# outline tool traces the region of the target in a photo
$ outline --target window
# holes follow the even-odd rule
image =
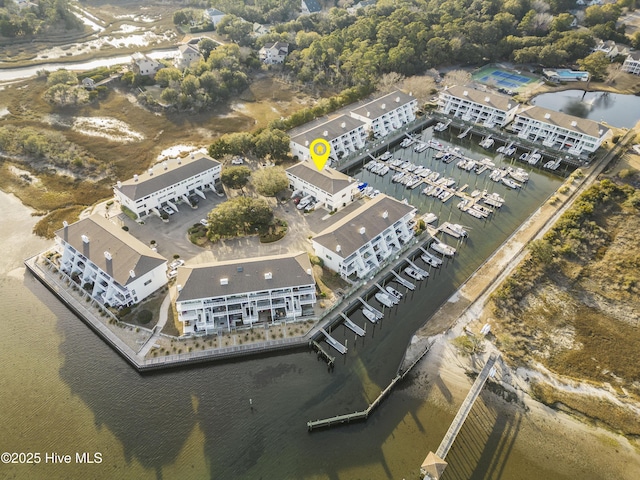
[[[144,281],[144,286],[150,285],[149,284],[153,281],[150,279],[148,280],[145,282]]]

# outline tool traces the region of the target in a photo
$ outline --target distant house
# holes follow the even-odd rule
[[[318,0],[301,0],[301,13],[304,15],[308,15],[314,13],[321,12],[322,8]]]
[[[637,75],[640,75],[640,50],[635,52],[630,52],[622,65],[621,70],[625,72]]]
[[[605,41],[599,40],[595,47],[591,50],[594,52],[604,52],[608,59],[612,59],[619,55],[620,53],[617,45],[614,41],[610,40]]]
[[[161,63],[155,60],[140,52],[137,52],[132,55],[132,67],[134,72],[141,75],[153,76],[159,69],[163,67]]]
[[[301,191],[305,195],[311,195],[329,211],[338,210],[348,205],[353,202],[355,193],[357,192],[357,182],[352,178],[334,169],[326,168],[320,171],[313,165],[309,162],[301,162],[285,170],[289,180],[291,189]]]
[[[416,213],[416,208],[381,193],[311,239],[316,256],[323,260],[325,267],[338,273],[344,278],[353,277],[364,278],[398,251],[402,246],[413,238],[414,232],[410,225]]]
[[[222,19],[226,14],[214,8],[210,8],[206,10],[205,9],[205,14],[209,19],[214,26],[215,28],[219,24]]]
[[[85,89],[90,90],[94,90],[95,88],[95,81],[91,78],[87,77],[82,80],[82,85]]]
[[[292,320],[313,314],[313,306],[316,302],[316,285],[308,253],[297,253],[224,261],[190,267],[178,267],[176,307],[183,334],[212,333],[244,325],[252,325],[258,322],[269,323]]]
[[[118,181],[114,189],[114,195],[120,202],[122,206],[126,207],[139,217],[143,217],[152,213],[159,214],[159,209],[166,205],[175,210],[179,210],[176,204],[181,201],[188,202],[189,195],[197,195],[205,199],[205,190],[215,190],[220,177],[221,166],[219,162],[204,154],[194,154],[186,159],[173,159],[151,168],[146,172],[125,181]]]
[[[259,57],[262,62],[266,64],[282,64],[284,61],[288,52],[289,44],[284,42],[277,42],[273,43],[267,43],[260,49],[259,53]]]
[[[140,302],[167,283],[167,260],[137,239],[100,215],[93,215],[70,225],[65,222],[63,228],[56,232],[56,244],[61,254],[60,269],[69,276],[76,279],[84,290],[90,293],[92,298],[102,304],[117,307],[129,306]]]
[[[201,59],[202,57],[197,45],[189,44],[183,44],[178,47],[178,52],[174,60],[174,64],[176,68],[183,69],[189,67],[192,63]]]
[[[347,8],[347,12],[351,14],[355,14],[357,11],[361,9],[369,6],[376,5],[377,0],[363,0],[350,7]]]
[[[321,138],[329,142],[331,148],[330,157],[335,160],[339,160],[344,156],[358,151],[364,147],[367,135],[364,122],[346,115],[341,115],[333,119],[320,124],[292,137],[290,143],[292,154],[302,160],[310,159],[310,143],[317,139]]]
[[[263,25],[259,23],[255,22],[253,24],[253,34],[256,38],[257,37],[267,34],[270,30],[270,26],[268,25]]]

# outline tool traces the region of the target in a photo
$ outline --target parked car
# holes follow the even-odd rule
[[[315,209],[317,202],[313,201],[312,201],[308,203],[304,209],[304,212],[307,213]]]
[[[174,270],[183,265],[185,264],[184,260],[180,259],[175,259],[169,264],[169,268],[170,270]]]
[[[242,157],[236,157],[232,159],[231,164],[234,165],[240,165],[244,163],[244,158]]]
[[[162,207],[162,210],[169,215],[173,215],[175,212],[170,206],[166,206],[166,205]]]
[[[297,207],[299,210],[303,210],[309,203],[313,201],[313,196],[309,195],[307,195],[301,199],[297,205]]]
[[[167,276],[170,280],[171,279],[176,277],[178,273],[177,270],[170,270],[169,272],[168,270]]]
[[[188,197],[190,203],[193,204],[197,205],[198,204],[200,199],[199,198],[197,195],[192,195]]]
[[[198,222],[202,225],[206,227],[208,227],[208,221],[206,219],[202,219]]]

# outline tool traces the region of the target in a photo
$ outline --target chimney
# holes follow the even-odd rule
[[[545,113],[544,118],[546,119],[550,119],[551,116],[550,113]]]
[[[577,125],[577,123],[575,120],[571,122],[571,126],[574,127],[578,126]]]
[[[182,159],[183,158],[179,157],[177,159],[177,164],[180,165],[181,165],[182,161]]]
[[[310,143],[307,139],[305,142],[305,147],[308,147]]]
[[[464,91],[463,92],[463,96],[468,96],[468,91],[466,90]]]
[[[384,219],[388,218],[388,214],[389,215],[387,210],[385,210],[382,214],[382,216]]]
[[[272,278],[272,273],[270,272],[268,272],[264,274],[265,281],[266,280],[271,280]]]
[[[328,137],[328,131],[326,130],[323,131],[323,136],[326,137]]]
[[[168,166],[166,161],[162,163],[162,165],[165,171],[168,169]]]
[[[194,152],[191,152],[190,157],[192,159],[196,158],[195,157]]]
[[[346,128],[346,122],[342,122],[341,124],[341,128],[344,128],[342,129]]]
[[[487,95],[484,99],[485,102],[488,103],[490,102],[490,97],[488,96]]]
[[[180,284],[179,283],[176,287],[178,292],[181,292],[182,288],[182,285]]]
[[[370,110],[369,112],[368,110],[366,115],[368,119],[369,117],[370,119],[371,114]]]
[[[399,103],[400,102],[400,98],[398,95],[395,99],[396,103]]]
[[[117,181],[117,187],[119,190],[122,186],[122,182],[121,181]]]
[[[89,237],[83,234],[81,236],[83,244],[83,254],[86,258],[90,258],[90,244]]]
[[[66,242],[68,242],[68,227],[69,225],[67,221],[65,219],[63,222],[63,240]]]
[[[136,274],[135,276],[135,272],[133,269],[129,271],[130,278],[135,278]]]
[[[336,247],[336,252],[341,252],[341,245],[338,244]]]
[[[151,177],[153,174],[153,168],[149,168],[148,171],[148,173]]]
[[[386,109],[386,105],[387,104],[383,103],[382,102],[381,107],[383,110]]]
[[[220,281],[220,285],[228,285],[228,278],[221,278]]]
[[[113,277],[113,272],[112,257],[110,253],[111,252],[105,251],[104,256],[106,260],[106,273],[111,277]]]
[[[309,267],[306,271],[308,275],[312,275],[312,269],[310,268]]]
[[[508,109],[511,109],[512,108],[512,104],[510,103],[508,103],[507,106]]]
[[[138,175],[136,174],[133,175],[134,182],[137,182],[138,180]]]
[[[361,227],[359,230],[359,233],[363,235],[364,235],[366,230],[365,227]]]

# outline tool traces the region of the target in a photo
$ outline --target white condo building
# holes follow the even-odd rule
[[[398,90],[378,98],[355,109],[350,112],[351,116],[365,123],[367,130],[371,130],[378,137],[386,136],[390,133],[415,119],[415,113],[418,106],[417,100],[412,96],[399,91]]]
[[[622,71],[625,72],[637,75],[640,75],[640,51],[630,52],[621,68]]]
[[[544,146],[577,156],[594,153],[606,138],[612,134],[610,129],[594,121],[573,116],[536,106],[528,106],[518,112],[510,129],[521,138],[533,142],[541,142]]]
[[[188,67],[193,63],[200,60],[202,56],[197,45],[187,44],[183,44],[178,47],[178,51],[174,60],[174,66],[180,69],[184,69]]]
[[[295,191],[300,190],[306,195],[311,195],[329,211],[338,210],[346,206],[352,202],[357,191],[357,184],[354,179],[336,170],[330,168],[326,168],[320,171],[314,165],[307,161],[305,161],[288,168],[286,174],[289,180],[291,189]]]
[[[96,300],[103,304],[114,307],[123,307],[138,303],[157,290],[167,284],[167,263],[166,259],[125,231],[100,215],[94,215],[69,225],[65,222],[63,228],[56,232],[56,244],[60,254],[60,269],[72,278]]]
[[[399,250],[402,245],[411,240],[415,233],[409,224],[416,214],[416,208],[381,193],[358,208],[330,227],[320,233],[312,239],[315,254],[322,259],[326,267],[337,272],[344,278],[354,275],[359,278],[363,278]]]
[[[141,52],[136,52],[131,56],[132,60],[132,68],[134,72],[143,75],[148,75],[153,76],[159,69],[163,67],[163,64]]]
[[[188,203],[188,196],[195,194],[205,199],[205,190],[209,189],[214,190],[220,177],[221,169],[221,163],[206,155],[199,153],[182,159],[171,159],[149,169],[141,175],[134,175],[132,179],[120,182],[114,187],[114,194],[121,204],[141,217],[153,213],[160,214],[159,209],[166,204],[178,212],[177,203],[182,200]]]
[[[362,149],[365,145],[367,135],[364,122],[346,115],[341,115],[333,119],[318,125],[310,129],[292,137],[290,143],[292,155],[297,157],[302,160],[310,159],[310,143],[317,139],[321,138],[329,142],[331,149],[330,158],[339,159],[344,156]]]
[[[439,111],[463,120],[481,125],[488,128],[503,127],[514,119],[519,104],[509,96],[481,91],[466,87],[453,86],[439,93]]]
[[[316,302],[316,287],[311,265],[307,252],[287,254],[264,257],[225,261],[190,267],[182,267],[178,268],[177,285],[178,293],[176,304],[179,320],[183,327],[183,334],[198,333],[213,333],[243,325],[249,325],[258,322],[270,322],[292,320],[313,313],[313,306]]]

